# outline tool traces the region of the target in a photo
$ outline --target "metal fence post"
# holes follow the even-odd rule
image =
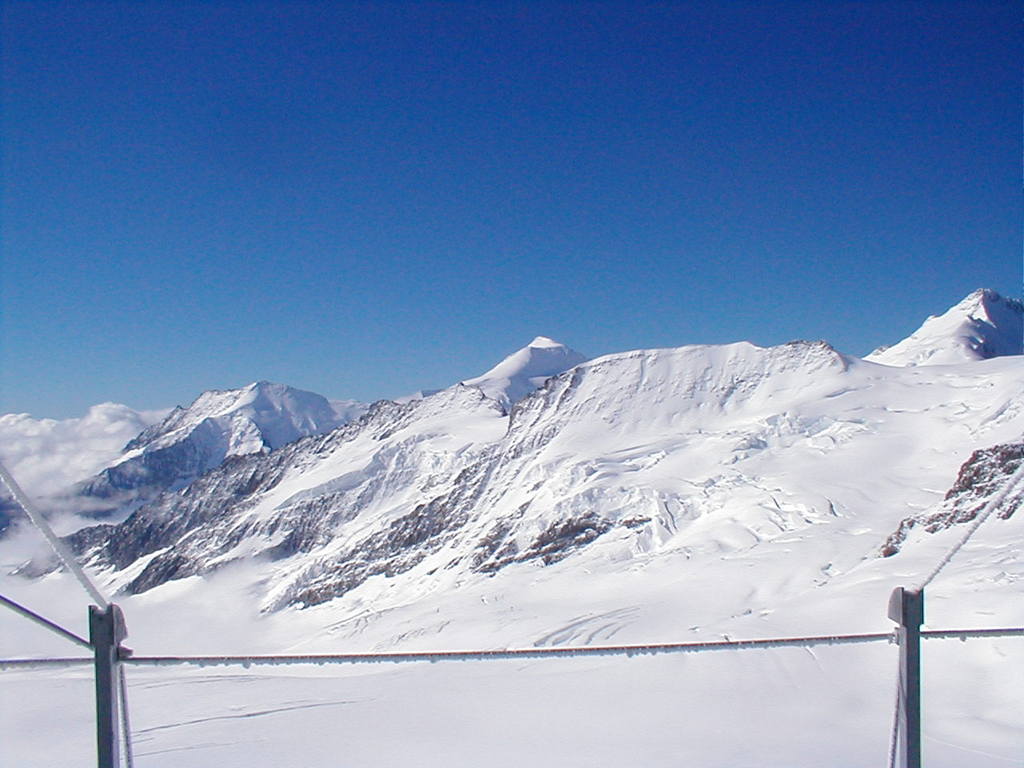
[[[127,635],[123,615],[118,605],[110,604],[105,610],[93,605],[89,606],[90,641],[94,649],[97,738],[97,768],[119,768],[119,723],[117,679],[120,645]]]
[[[924,620],[924,590],[914,592],[898,586],[891,594],[888,609],[888,617],[898,623],[897,638],[900,650],[899,695],[899,731],[900,749],[898,753],[898,764],[903,768],[921,768],[921,745],[920,628]]]

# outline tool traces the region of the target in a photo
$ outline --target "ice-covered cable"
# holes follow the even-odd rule
[[[688,643],[665,643],[640,645],[560,647],[545,647],[499,650],[486,650],[333,654],[221,656],[172,656],[152,657],[134,656],[122,660],[124,664],[151,666],[184,665],[271,665],[392,663],[537,659],[600,656],[625,656],[629,657],[670,653],[693,653],[707,651],[766,649],[784,647],[811,647],[821,645],[841,645],[893,641],[893,632],[855,635],[840,635],[752,640],[732,640]]]
[[[958,630],[922,630],[920,634],[923,639],[957,639],[964,641],[969,638],[1023,637],[1024,637],[1024,627],[966,629]]]
[[[124,664],[118,664],[120,706],[122,733],[126,768],[134,768],[134,760],[131,727],[130,722],[128,704],[126,674]]]
[[[101,608],[107,609],[108,601],[88,577],[82,568],[64,544],[56,535],[51,528],[4,466],[0,462],[0,478],[15,500],[38,530],[42,533],[60,560]]]
[[[897,670],[895,696],[891,729],[889,741],[888,768],[895,768],[899,730],[900,711],[901,701],[901,685],[900,672]]]
[[[11,671],[61,668],[94,665],[94,657],[73,657],[68,658],[24,659],[0,659],[0,671]]]
[[[46,628],[72,642],[90,649],[92,648],[91,644],[87,641],[74,633],[36,613],[14,601],[0,594],[0,604],[1,604],[22,616]]]
[[[1000,492],[985,505],[963,537],[959,540],[929,574],[918,587],[916,591],[921,591],[931,583],[942,570],[968,541],[991,514],[1006,498],[1009,494],[1019,486],[1024,478],[1024,460],[1005,484]]]
[[[169,656],[131,657],[121,660],[120,664],[138,664],[148,666],[205,665],[265,665],[404,662],[538,658],[550,658],[599,655],[624,655],[628,657],[673,652],[698,652],[704,650],[757,649],[867,643],[885,640],[894,642],[894,633],[864,635],[774,639],[755,641],[736,641],[626,646],[605,646],[568,648],[562,647],[496,651],[451,651],[412,653],[275,655],[245,656]],[[922,630],[921,639],[958,639],[962,641],[975,638],[1024,637],[1024,627],[1003,628],[938,630]],[[0,670],[10,670],[85,665],[94,663],[92,658],[56,658],[52,659],[0,659]]]

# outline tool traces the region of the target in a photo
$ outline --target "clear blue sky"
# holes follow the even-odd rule
[[[540,333],[591,355],[636,348],[750,340],[764,345],[820,337],[855,355],[895,341],[979,286],[1018,296],[1021,288],[1021,14],[1018,2],[506,3],[8,2],[3,3],[0,409],[61,418],[108,399],[144,408],[189,403],[199,392],[268,378],[334,396],[373,400],[474,376]]]

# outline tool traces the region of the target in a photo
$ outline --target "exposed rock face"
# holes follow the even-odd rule
[[[275,560],[314,554],[268,607],[276,608],[291,604],[314,605],[339,596],[377,575],[391,577],[407,572],[441,549],[475,548],[476,558],[453,557],[446,567],[464,567],[478,573],[492,573],[509,564],[539,559],[546,564],[556,562],[613,528],[615,524],[591,512],[570,520],[553,521],[520,550],[512,536],[499,557],[485,557],[487,534],[497,529],[512,533],[517,519],[499,519],[482,539],[478,529],[488,521],[480,515],[479,503],[495,491],[489,484],[504,458],[501,451],[483,449],[450,482],[449,489],[384,522],[368,535],[338,542],[332,534],[377,502],[377,492],[400,493],[423,478],[404,463],[403,456],[383,447],[374,458],[376,476],[359,478],[357,484],[337,483],[314,494],[299,494],[270,517],[247,515],[264,494],[278,487],[292,468],[316,456],[344,450],[345,443],[359,439],[385,443],[419,420],[429,420],[436,410],[474,410],[503,424],[501,405],[472,388],[460,386],[432,398],[400,405],[385,401],[376,405],[364,418],[329,435],[304,439],[268,455],[235,457],[178,493],[166,493],[119,525],[103,525],[81,530],[70,538],[73,548],[95,564],[122,570],[148,557],[139,574],[125,585],[128,592],[139,593],[171,580],[206,572],[232,561],[232,551],[253,540],[264,557]],[[239,553],[251,554],[251,546]]]
[[[973,521],[993,496],[1002,491],[1007,481],[1019,468],[1024,458],[1024,442],[1000,445],[976,451],[961,467],[955,483],[947,492],[944,500],[937,510],[923,516],[907,518],[900,525],[887,539],[880,553],[887,558],[899,552],[911,530],[918,526],[932,534],[956,525]],[[1024,500],[1024,486],[1008,494],[994,512],[997,517],[1008,520]]]
[[[109,469],[83,489],[89,495],[121,502],[127,497],[144,505],[121,525],[100,525],[71,536],[73,547],[98,566],[138,572],[123,585],[129,592],[142,592],[167,581],[207,572],[238,558],[256,554],[272,562],[291,559],[297,567],[269,603],[273,607],[295,603],[310,605],[330,599],[374,576],[402,574],[451,541],[465,527],[492,470],[490,445],[507,431],[507,407],[584,357],[553,341],[541,337],[480,378],[406,403],[378,402],[364,416],[322,437],[292,441],[301,430],[321,431],[328,411],[307,392],[297,396],[262,382],[240,391],[207,393],[188,409],[179,409],[128,445],[128,459]],[[384,517],[354,536],[338,536],[355,519],[383,506]],[[303,469],[322,463],[339,467],[324,472],[325,482],[306,482]],[[313,415],[297,424],[296,412]],[[451,440],[464,443],[452,451]]]

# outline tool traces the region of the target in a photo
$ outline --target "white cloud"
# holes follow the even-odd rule
[[[7,414],[0,416],[0,459],[27,493],[34,497],[49,496],[93,475],[117,458],[125,445],[145,428],[163,418],[167,410],[141,412],[117,403],[103,403],[92,407],[83,417],[60,420],[35,418],[28,414]]]

